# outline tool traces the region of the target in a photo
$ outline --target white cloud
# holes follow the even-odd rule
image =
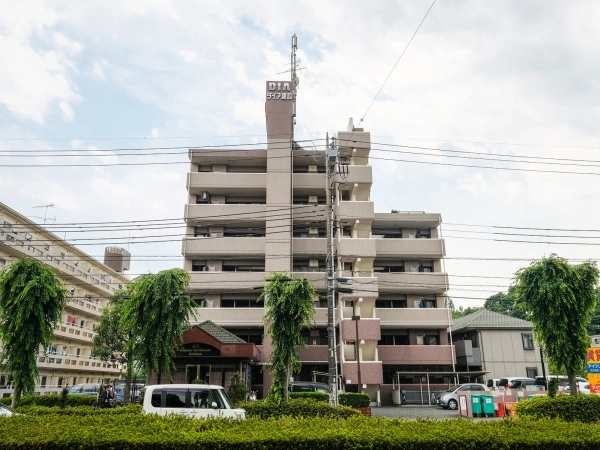
[[[91,70],[89,72],[92,77],[102,80],[106,80],[106,76],[105,72],[110,66],[108,62],[104,59],[100,59],[102,60],[95,61],[92,66]]]
[[[152,138],[157,138],[159,135],[159,129],[157,128],[152,128],[151,133]]]
[[[190,63],[195,63],[198,58],[198,56],[196,52],[188,50],[179,50],[177,54],[181,60]]]
[[[64,102],[60,102],[59,105],[60,108],[63,113],[63,118],[67,121],[71,121],[74,117],[74,113],[72,109],[68,104]]]

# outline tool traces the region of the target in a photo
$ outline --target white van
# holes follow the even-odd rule
[[[234,409],[231,399],[222,386],[214,385],[188,384],[147,385],[144,389],[142,413],[149,414],[167,415],[171,414],[184,415],[195,418],[221,417],[245,419],[245,409]]]

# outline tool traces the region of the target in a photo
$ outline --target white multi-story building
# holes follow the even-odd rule
[[[49,393],[58,393],[62,387],[69,386],[80,383],[99,383],[101,379],[118,377],[123,368],[116,364],[106,363],[91,356],[94,327],[99,321],[102,309],[108,305],[108,298],[129,282],[128,278],[96,260],[64,240],[0,202],[0,270],[19,258],[26,257],[37,259],[52,268],[65,287],[71,291],[71,297],[62,315],[61,321],[55,330],[53,343],[46,349],[41,350],[37,363],[40,374],[40,380],[35,390],[36,394]],[[0,396],[10,396],[13,392],[8,374],[0,372]],[[117,249],[107,249],[108,259],[118,264],[119,254],[126,253]],[[0,342],[0,359],[2,359],[2,347]]]

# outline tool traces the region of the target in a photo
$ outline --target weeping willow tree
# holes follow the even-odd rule
[[[577,372],[582,370],[587,360],[587,351],[590,341],[586,328],[590,323],[596,304],[596,287],[598,282],[599,272],[594,262],[587,262],[577,265],[571,265],[564,259],[553,254],[548,258],[534,262],[527,268],[522,269],[516,273],[516,298],[517,306],[522,307],[533,324],[534,335],[551,362],[567,373],[571,395],[577,395],[577,388],[575,378]]]
[[[175,350],[181,339],[183,334],[189,327],[189,318],[194,315],[194,303],[185,293],[190,281],[190,275],[183,269],[170,269],[154,274],[143,275],[135,279],[128,287],[127,291],[128,297],[124,302],[122,323],[131,336],[131,346],[135,360],[143,364],[146,369],[146,383],[149,384],[153,372],[157,372],[159,382],[162,373],[172,374],[174,369],[174,362]]]
[[[16,261],[0,272],[0,340],[3,344],[4,369],[13,377],[14,382],[13,407],[17,407],[23,394],[33,394],[39,375],[36,362],[41,348],[45,350],[52,341],[55,328],[61,320],[61,316],[70,294],[64,287],[51,268],[31,258],[25,258]]]
[[[316,293],[314,286],[305,278],[292,280],[288,274],[282,273],[273,273],[268,280],[269,282],[264,288],[259,300],[264,299],[266,310],[264,321],[267,334],[271,336],[273,346],[270,361],[273,380],[269,393],[269,398],[277,403],[288,400],[288,384],[291,373],[296,373],[300,371],[301,367],[298,350],[306,345],[301,335],[302,328],[314,326],[315,309],[313,304]]]

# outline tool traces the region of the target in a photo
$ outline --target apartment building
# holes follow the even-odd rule
[[[328,185],[333,186],[335,275],[352,280],[352,293],[336,293],[336,327],[339,370],[345,390],[368,392],[375,404],[391,404],[394,378],[418,389],[424,371],[436,372],[430,382],[448,383],[454,368],[454,348],[447,342],[451,316],[443,300],[448,287],[447,275],[443,270],[444,242],[439,235],[440,215],[415,212],[376,213],[371,196],[373,177],[369,159],[371,147],[370,133],[354,127],[351,120],[348,129],[337,133],[337,162],[334,177],[326,178],[326,152],[293,140],[295,109],[286,82],[267,82],[265,103],[267,138],[266,149],[189,149],[190,170],[187,176],[188,199],[184,210],[187,232],[182,244],[185,268],[192,277],[190,293],[199,306],[197,325],[210,321],[241,340],[256,347],[254,351],[224,356],[197,329],[183,339],[188,347],[177,362],[176,381],[190,381],[196,377],[211,382],[227,382],[234,371],[241,371],[252,389],[264,394],[270,384],[269,372],[260,370],[270,357],[270,341],[263,339],[264,306],[256,300],[271,271],[284,271],[311,281],[320,295],[315,300],[316,326],[302,333],[307,346],[301,353],[302,369],[293,379],[327,381],[322,377],[328,370],[326,288]],[[189,348],[201,349],[191,358]]]
[[[52,268],[65,287],[71,291],[72,296],[63,313],[61,321],[55,330],[53,341],[45,351],[40,353],[37,364],[41,379],[35,389],[36,394],[58,393],[62,387],[83,383],[98,383],[102,378],[118,378],[123,368],[116,364],[107,363],[91,357],[92,343],[95,326],[99,321],[102,310],[108,303],[108,298],[129,282],[128,278],[96,260],[59,237],[0,202],[0,270],[21,257],[35,258]],[[108,248],[106,256],[107,261],[118,269],[128,268],[127,252],[117,248]],[[9,397],[13,391],[8,374],[0,372],[0,396]],[[0,342],[0,361],[2,358],[2,348]]]

